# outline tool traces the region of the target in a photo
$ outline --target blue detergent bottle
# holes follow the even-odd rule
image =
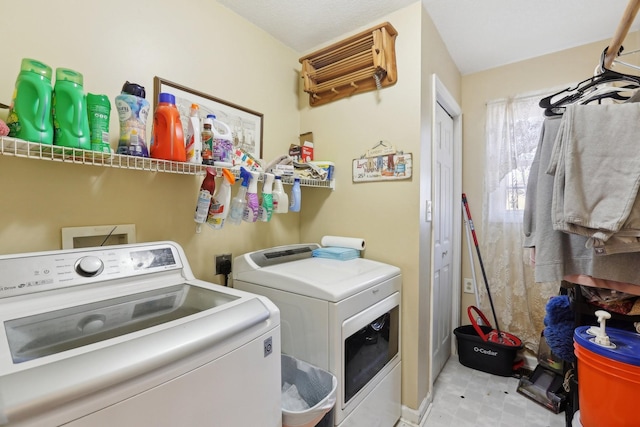
[[[300,178],[295,176],[293,186],[291,194],[291,202],[289,210],[293,212],[299,212],[301,208],[301,193]]]

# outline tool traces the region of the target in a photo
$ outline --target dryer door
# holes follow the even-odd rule
[[[380,372],[390,370],[389,362],[399,357],[400,347],[399,343],[400,331],[400,294],[396,293],[345,321],[342,328],[343,346],[343,382],[344,386],[343,405],[345,406],[362,390],[369,384],[371,388],[386,374]]]

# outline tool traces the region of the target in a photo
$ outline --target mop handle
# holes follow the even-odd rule
[[[478,259],[485,284],[486,289],[492,312],[494,318],[494,322],[498,337],[502,337],[499,326],[493,302],[488,283],[488,281],[482,259],[478,242],[471,214],[465,193],[462,193],[462,201],[467,215],[469,226],[471,230],[472,234],[478,257]]]
[[[471,246],[471,234],[470,230],[469,221],[466,211],[463,204],[462,208],[462,212],[465,219],[465,231],[467,246],[470,262],[471,271],[473,283],[475,300],[476,300],[476,306],[480,308],[480,302],[478,290],[477,283],[475,268],[475,263],[473,257],[473,252]]]

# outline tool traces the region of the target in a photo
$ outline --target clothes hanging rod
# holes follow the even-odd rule
[[[622,18],[614,35],[607,49],[607,53],[605,57],[604,64],[605,68],[610,68],[614,60],[618,54],[618,52],[631,26],[640,7],[640,0],[630,0],[623,14]]]

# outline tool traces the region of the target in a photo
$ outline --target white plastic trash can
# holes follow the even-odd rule
[[[315,427],[325,415],[334,407],[336,399],[337,380],[335,376],[326,371],[290,356],[281,354],[282,378],[282,407],[283,427]]]

